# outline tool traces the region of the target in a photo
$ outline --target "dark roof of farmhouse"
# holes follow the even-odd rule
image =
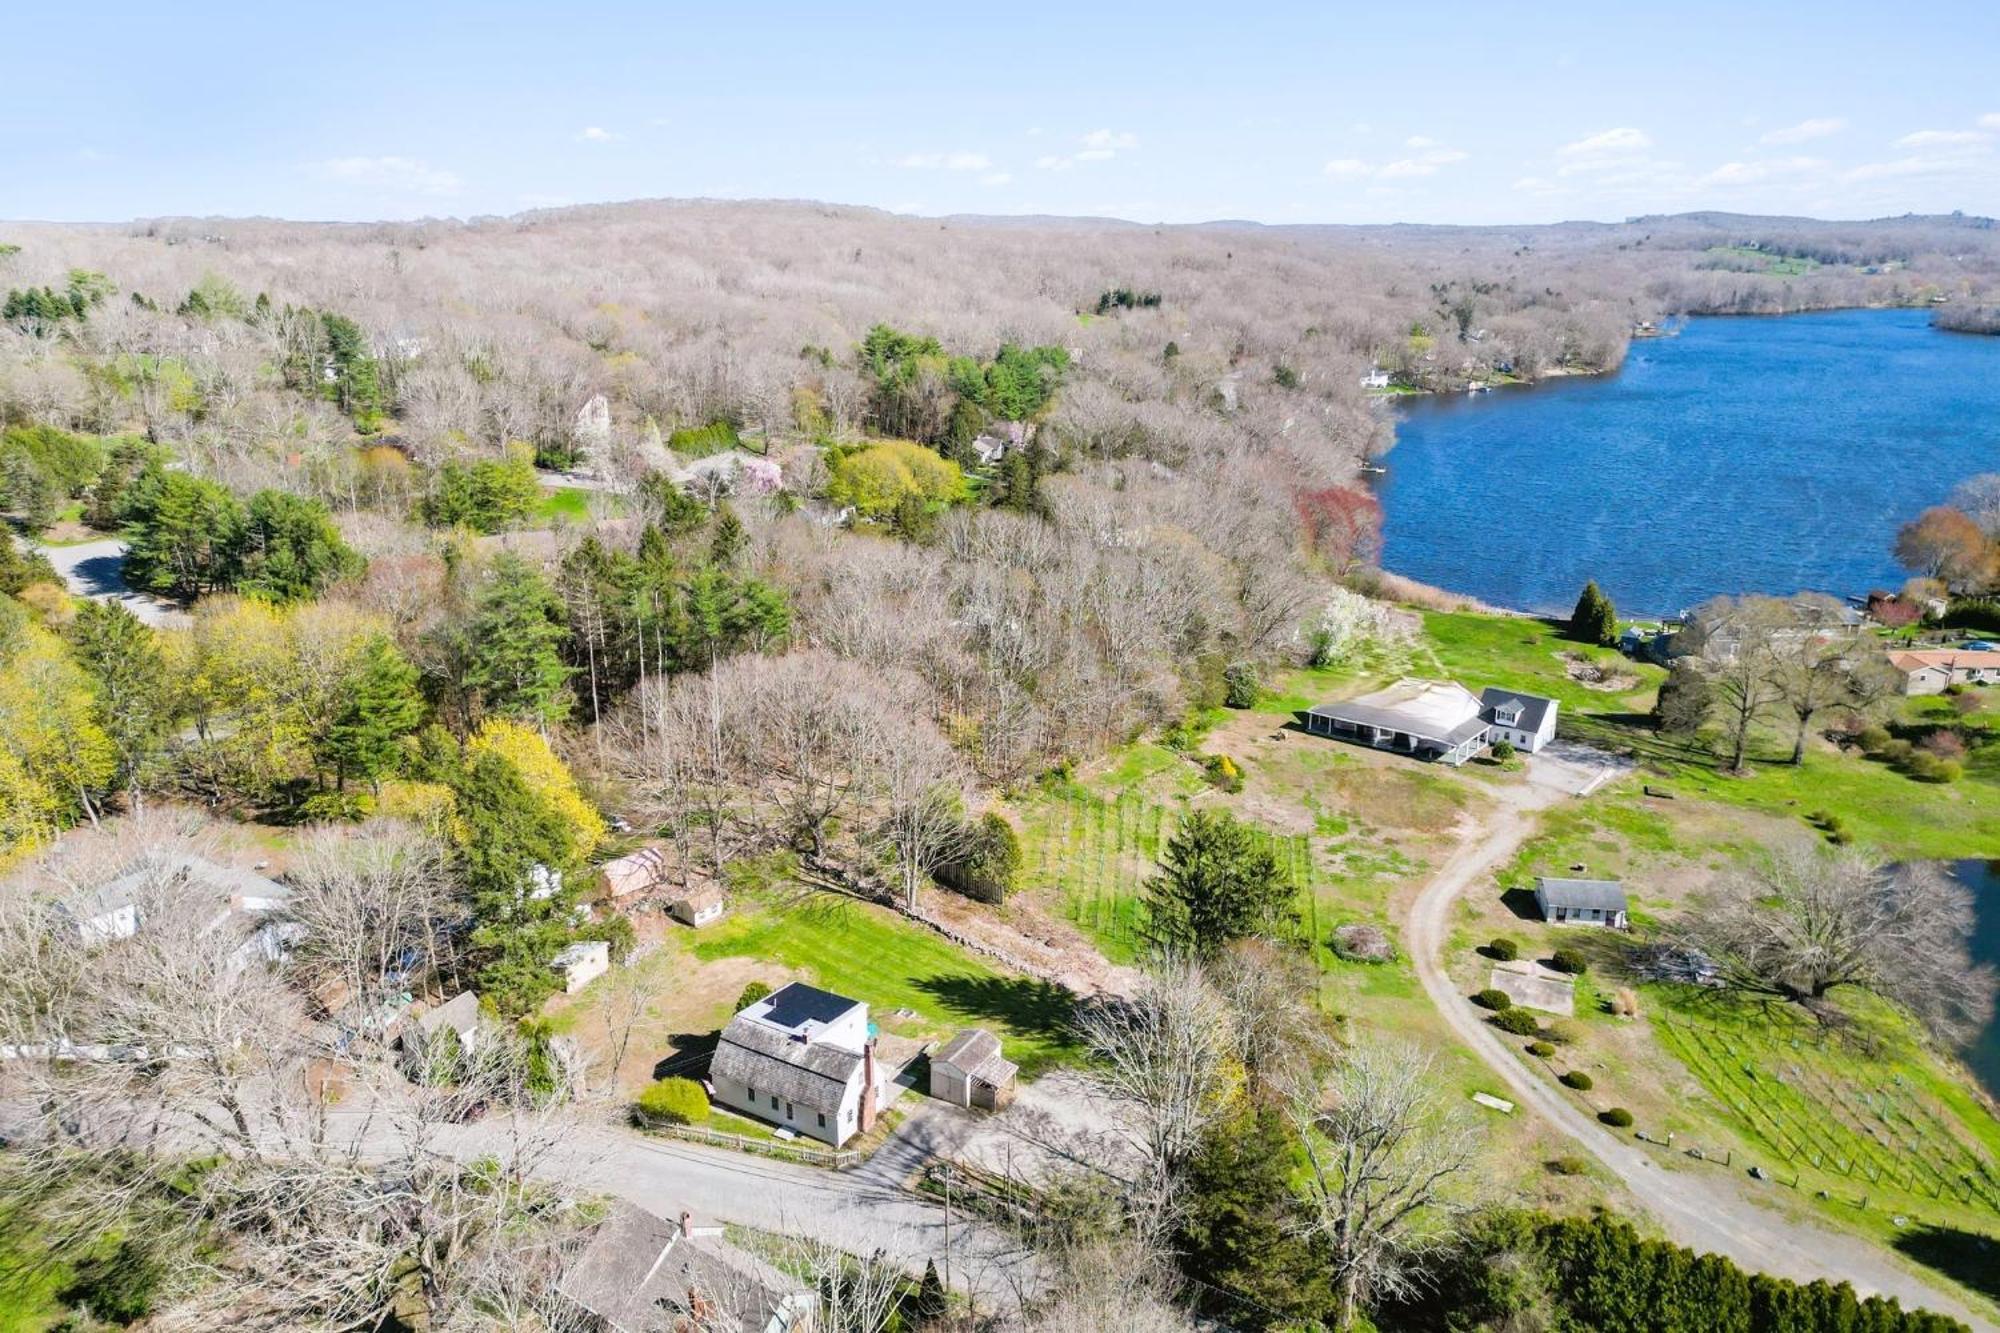
[[[830,1024],[857,1006],[859,1002],[803,983],[793,982],[777,990],[766,1001],[769,1007],[762,1016],[765,1021],[780,1027],[795,1029],[808,1022]]]
[[[1549,877],[1537,877],[1537,885],[1549,905],[1577,910],[1624,911],[1628,903],[1621,881]]]
[[[1517,729],[1529,731],[1539,731],[1550,710],[1556,705],[1548,698],[1492,687],[1482,689],[1481,700],[1489,711],[1509,703],[1519,704],[1523,712]]]

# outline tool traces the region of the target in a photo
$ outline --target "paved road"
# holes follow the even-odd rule
[[[1745,1197],[1721,1168],[1689,1164],[1671,1170],[1662,1164],[1665,1150],[1644,1147],[1600,1126],[1551,1083],[1532,1072],[1451,982],[1442,958],[1459,898],[1470,887],[1487,883],[1494,872],[1512,858],[1535,825],[1534,813],[1564,798],[1575,786],[1540,782],[1526,787],[1504,789],[1497,813],[1463,828],[1459,848],[1414,902],[1405,935],[1425,990],[1459,1037],[1495,1072],[1520,1106],[1546,1118],[1619,1178],[1679,1245],[1723,1255],[1745,1268],[1797,1280],[1850,1281],[1859,1292],[1898,1297],[1906,1307],[1922,1306],[1963,1319],[1977,1329],[1998,1330],[2000,1326],[1931,1286],[1872,1243],[1780,1214]]]
[[[168,603],[128,588],[122,576],[122,566],[125,544],[116,538],[96,541],[39,548],[74,594],[100,600],[120,602],[146,623],[161,626],[185,623],[186,614]]]
[[[850,1252],[881,1252],[915,1276],[934,1258],[942,1268],[949,1249],[951,1286],[975,1296],[983,1309],[1015,1309],[1024,1291],[1039,1290],[1037,1266],[1016,1237],[945,1208],[901,1187],[926,1158],[925,1106],[917,1106],[901,1124],[896,1135],[857,1170],[836,1172],[604,1126],[582,1128],[570,1137],[563,1160],[548,1164],[552,1175],[617,1196],[668,1219],[688,1210],[700,1221],[714,1220],[822,1241]],[[484,1124],[447,1130],[439,1134],[439,1149],[462,1158],[493,1150],[505,1126]]]

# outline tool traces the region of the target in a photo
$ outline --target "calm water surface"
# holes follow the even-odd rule
[[[1623,612],[1669,614],[1719,593],[1825,591],[1845,596],[1904,581],[1888,552],[1897,528],[1971,474],[2000,470],[2000,340],[1932,331],[1925,310],[1696,319],[1678,337],[1635,342],[1621,372],[1521,389],[1414,400],[1398,414],[1397,438],[1378,488],[1385,507],[1385,568],[1508,608],[1568,612],[1584,580],[1595,576]]]

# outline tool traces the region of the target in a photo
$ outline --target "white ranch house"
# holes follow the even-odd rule
[[[1555,738],[1559,706],[1556,700],[1491,687],[1478,697],[1457,682],[1404,678],[1383,689],[1348,700],[1314,706],[1304,714],[1307,731],[1457,767],[1500,739],[1528,753],[1537,752]]]
[[[1535,892],[1537,904],[1545,920],[1553,924],[1585,924],[1620,929],[1628,928],[1627,899],[1621,883],[1615,880],[1537,877]]]

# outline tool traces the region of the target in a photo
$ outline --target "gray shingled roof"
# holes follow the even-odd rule
[[[1620,881],[1607,880],[1537,877],[1537,885],[1548,905],[1574,910],[1623,911],[1627,909],[1626,895]]]
[[[695,1293],[712,1305],[716,1322],[702,1326],[761,1333],[780,1315],[804,1306],[806,1299],[795,1281],[717,1237],[681,1236],[678,1225],[616,1198],[586,1246],[568,1265],[558,1285],[563,1295],[621,1333],[660,1333],[680,1326],[676,1316],[689,1312]]]
[[[1308,710],[1311,715],[1402,732],[1426,740],[1442,743],[1448,748],[1454,747],[1487,729],[1490,724],[1482,718],[1472,718],[1447,731],[1441,731],[1395,709],[1348,702],[1317,705]]]
[[[1511,702],[1521,704],[1522,714],[1517,729],[1533,732],[1539,731],[1549,711],[1556,707],[1555,701],[1547,698],[1493,687],[1485,687],[1481,693],[1481,700],[1488,716],[1500,705]]]
[[[837,1110],[851,1080],[864,1063],[864,1055],[819,1042],[800,1042],[779,1031],[739,1015],[725,1028],[711,1061],[711,1076],[739,1082],[764,1094],[775,1092],[787,1101],[830,1112]]]

